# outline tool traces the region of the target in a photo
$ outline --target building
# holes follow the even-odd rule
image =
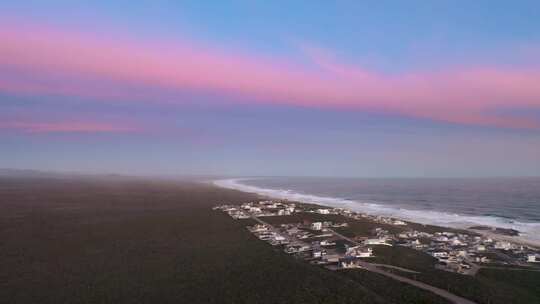
[[[322,214],[330,214],[330,210],[328,209],[317,209],[317,213]]]
[[[255,225],[250,228],[251,232],[260,232],[267,231],[269,230],[267,226],[265,225],[257,224]]]
[[[460,246],[464,244],[465,243],[461,242],[458,238],[452,238],[450,242],[451,245],[454,246]]]
[[[249,210],[251,212],[257,213],[262,212],[261,208],[257,207],[250,207]]]
[[[315,222],[311,224],[311,229],[314,230],[321,230],[322,228],[322,222]]]
[[[331,263],[333,263],[338,262],[341,257],[340,255],[336,254],[328,254],[323,257],[323,258],[326,262]]]
[[[323,257],[326,253],[324,250],[318,249],[314,249],[312,253],[312,257],[315,258],[319,258]]]
[[[373,254],[372,248],[360,246],[355,246],[347,249],[346,254],[348,256],[359,258],[364,258],[371,257],[375,256]]]
[[[326,240],[322,240],[321,242],[320,240],[320,245],[323,246],[330,246],[337,245],[335,244],[337,243]]]
[[[477,262],[483,263],[487,263],[491,261],[486,257],[484,256],[480,257],[476,257],[475,260]]]
[[[366,239],[364,242],[365,245],[380,245],[393,246],[385,241],[387,241],[386,238],[378,238],[374,239]]]
[[[362,268],[361,264],[360,266],[361,261],[359,259],[352,257],[349,256],[349,257],[340,258],[339,261],[339,267],[343,269],[349,269],[358,268]]]
[[[494,246],[495,249],[509,250],[513,247],[511,243],[503,241],[497,241]]]
[[[448,242],[448,240],[449,240],[447,236],[441,236],[443,235],[436,237],[435,240],[439,242]]]
[[[279,216],[290,215],[290,211],[287,209],[279,209],[277,213]]]
[[[527,256],[527,262],[531,263],[540,262],[537,260],[537,256],[535,254],[531,254]]]
[[[433,252],[430,254],[434,257],[439,258],[447,258],[448,256],[448,252],[443,251],[439,251],[437,252]]]

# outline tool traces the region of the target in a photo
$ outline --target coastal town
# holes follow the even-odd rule
[[[258,238],[310,263],[322,266],[332,270],[376,267],[407,272],[416,271],[393,265],[377,263],[377,248],[386,247],[406,247],[429,255],[435,260],[434,268],[464,275],[474,276],[481,267],[540,267],[540,253],[538,249],[472,231],[438,227],[434,228],[393,218],[365,214],[341,208],[326,208],[321,206],[301,204],[282,200],[263,200],[239,205],[223,204],[213,208],[220,210],[237,220],[252,221],[246,228]],[[357,222],[368,223],[362,232],[348,227]],[[273,218],[283,219],[277,221]]]

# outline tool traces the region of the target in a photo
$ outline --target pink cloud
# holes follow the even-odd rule
[[[156,91],[195,90],[245,97],[255,103],[275,103],[300,106],[379,111],[454,123],[505,127],[540,128],[540,122],[531,119],[502,117],[490,113],[502,107],[540,107],[540,70],[531,68],[472,67],[433,72],[414,72],[398,75],[386,75],[366,70],[335,60],[331,54],[311,49],[310,57],[319,69],[303,67],[287,61],[229,52],[210,47],[204,47],[187,41],[172,43],[161,41],[144,41],[99,38],[87,33],[79,33],[43,27],[21,27],[16,24],[0,27],[0,66],[10,67],[31,75],[47,78],[49,74],[61,73],[65,78],[44,83],[18,80],[0,81],[0,91],[33,94],[59,94],[109,98],[122,98],[155,97]],[[108,89],[100,90],[89,79],[100,79]],[[126,88],[134,86],[144,88],[136,92]]]
[[[109,123],[93,122],[0,122],[0,129],[21,131],[29,133],[116,133],[135,132],[140,129],[134,127],[121,125],[117,125]]]

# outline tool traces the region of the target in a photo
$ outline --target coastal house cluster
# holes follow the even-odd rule
[[[351,268],[359,268],[363,262],[359,259],[374,257],[373,249],[368,245],[372,243],[379,244],[383,242],[379,238],[367,240],[362,244],[354,244],[336,235],[332,229],[348,227],[348,223],[344,222],[322,221],[306,221],[299,223],[290,223],[273,226],[264,222],[261,218],[265,217],[290,215],[296,212],[318,213],[322,215],[339,214],[339,210],[324,208],[312,209],[298,206],[294,203],[274,201],[263,201],[242,204],[241,206],[226,204],[214,207],[215,210],[220,210],[228,214],[235,219],[256,219],[260,222],[246,228],[261,240],[268,242],[271,246],[280,246],[285,253],[297,256],[314,264],[323,265],[330,269]]]
[[[253,216],[259,217],[272,216],[283,216],[290,215],[297,211],[296,204],[277,201],[266,200],[264,201],[244,203],[239,206],[237,205],[226,204],[217,206],[212,209],[216,210],[220,210],[225,212],[235,219],[245,219],[249,218]]]
[[[478,235],[464,233],[448,232],[437,232],[432,234],[413,230],[398,233],[398,244],[422,251],[436,258],[439,262],[438,267],[441,269],[453,271],[465,274],[475,273],[477,269],[476,263],[485,263],[515,265],[521,266],[527,263],[534,263],[538,254],[536,250],[522,245],[518,245],[507,241],[496,241],[489,237]]]
[[[394,244],[408,247],[425,252],[437,259],[439,269],[466,274],[475,274],[478,269],[477,264],[495,264],[524,266],[540,262],[540,250],[504,240],[495,240],[491,237],[476,233],[445,231],[431,233],[407,228],[408,223],[395,218],[365,214],[339,208],[336,208],[330,212],[356,219],[367,219],[377,223],[396,226],[404,229],[404,231],[393,235],[380,228],[376,229],[377,239],[367,239],[368,245],[389,245]],[[515,232],[497,228],[492,231],[515,236]]]
[[[257,202],[250,202],[239,205],[225,204],[213,208],[222,211],[237,220],[252,218],[260,223],[251,226],[247,229],[260,239],[274,246],[281,246],[284,252],[295,255],[315,264],[321,264],[331,269],[362,267],[362,259],[374,257],[373,246],[403,246],[424,252],[437,260],[436,268],[468,275],[475,275],[481,265],[499,264],[524,266],[540,262],[539,250],[503,240],[497,240],[485,235],[463,230],[433,231],[420,231],[421,225],[414,225],[395,218],[365,214],[342,208],[324,208],[284,201],[264,200]],[[264,217],[292,215],[296,213],[314,213],[322,215],[340,215],[350,219],[369,221],[380,224],[384,227],[393,227],[394,233],[388,232],[391,229],[379,227],[372,230],[369,237],[361,236],[350,239],[337,233],[332,229],[348,227],[348,222],[316,221],[305,221],[301,223],[287,223],[275,227],[263,221]]]

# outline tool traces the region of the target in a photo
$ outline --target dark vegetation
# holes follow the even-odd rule
[[[540,294],[538,288],[531,288],[531,286],[537,286],[540,281],[540,273],[529,271],[495,270],[489,269],[489,271],[499,271],[498,275],[494,275],[482,268],[475,277],[457,274],[440,270],[433,269],[417,274],[413,274],[402,272],[401,274],[438,287],[446,289],[456,294],[473,300],[479,303],[493,304],[514,303],[540,303]]]
[[[377,293],[385,295],[388,298],[395,303],[428,304],[449,303],[448,301],[436,295],[405,283],[399,282],[379,274],[368,272],[364,270],[359,270],[353,269],[351,270],[340,271],[340,273],[360,283],[364,286]]]
[[[255,238],[245,227],[251,220],[235,221],[223,213],[211,210],[212,206],[224,202],[242,202],[254,199],[251,195],[188,182],[149,181],[116,177],[100,178],[51,178],[39,176],[31,178],[0,176],[0,303],[445,303],[441,299],[429,293],[375,274],[357,270],[340,272],[333,272],[291,257]],[[490,303],[533,303],[538,299],[537,274],[514,271],[508,276],[496,269],[483,269],[480,273],[484,288],[479,290],[477,280],[447,273],[441,275],[435,270],[422,274],[422,280],[434,280],[433,284],[440,286],[452,281],[451,290],[463,295],[475,292],[482,296],[493,289],[493,298],[502,295],[502,300]],[[390,262],[408,268],[415,268],[399,259],[400,253],[390,258]],[[354,230],[371,229],[371,224],[359,223]],[[464,293],[457,286],[469,285]],[[310,215],[310,219],[319,219],[319,215]],[[323,215],[322,220],[333,220]]]
[[[374,263],[394,265],[415,271],[422,272],[428,271],[434,269],[434,266],[437,262],[437,260],[431,256],[420,251],[405,247],[397,246],[389,247],[391,246],[377,245],[373,247],[375,257],[366,259],[366,261]]]
[[[241,202],[254,198],[249,195],[198,184],[119,179],[95,180],[0,178],[0,302],[9,303],[388,303],[383,299],[355,282],[337,274],[292,258],[259,241],[246,230],[243,225],[220,212],[212,211],[211,207],[220,202],[227,201]]]

